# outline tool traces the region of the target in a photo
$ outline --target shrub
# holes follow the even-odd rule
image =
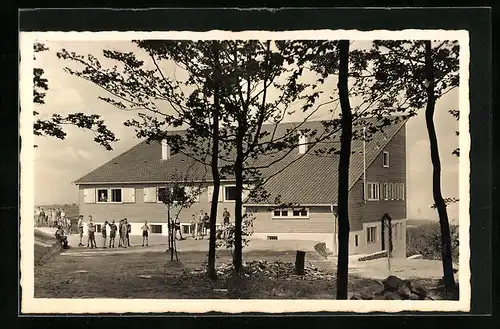
[[[224,248],[232,250],[234,246],[234,242],[235,230],[234,224],[222,227],[217,230],[216,235],[217,238],[216,243],[217,248]],[[244,246],[248,245],[249,240],[245,237],[251,236],[253,233],[253,223],[254,217],[252,213],[247,213],[243,215],[242,224],[242,245]]]
[[[407,228],[407,257],[416,254],[421,254],[426,259],[441,260],[441,235],[439,223],[431,223],[411,228]],[[458,225],[450,225],[450,229],[452,249],[452,258],[454,262],[458,262],[459,242],[458,229]]]

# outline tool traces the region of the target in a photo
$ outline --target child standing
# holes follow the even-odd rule
[[[101,229],[102,236],[104,241],[103,242],[103,248],[107,248],[107,235],[108,221],[105,221]]]
[[[142,227],[142,245],[144,248],[144,243],[146,240],[146,246],[148,246],[148,240],[149,230],[149,226],[147,225],[147,221],[145,221],[143,226]]]
[[[195,238],[196,228],[196,216],[197,215],[193,214],[191,219],[190,222],[190,229],[192,237],[193,238]]]
[[[127,226],[125,220],[123,220],[122,224],[121,222],[120,233],[120,243],[121,247],[126,248],[127,248],[128,242],[126,241],[127,239]]]
[[[115,242],[116,232],[118,228],[117,227],[114,220],[113,219],[110,225],[109,243],[109,248],[115,248]]]
[[[210,227],[210,218],[207,213],[205,213],[203,218],[203,222],[204,230],[203,234],[206,235],[208,234]]]
[[[83,229],[84,231],[83,222],[83,215],[79,215],[78,220],[77,226],[78,228],[78,233],[80,238],[78,246],[81,247],[83,246],[82,240],[83,238]]]
[[[88,236],[89,234],[88,243],[88,247],[90,243],[90,248],[97,248],[95,238],[95,226],[91,216],[89,216],[90,219],[88,225]]]

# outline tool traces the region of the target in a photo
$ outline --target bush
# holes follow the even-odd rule
[[[217,230],[216,235],[217,238],[216,243],[217,248],[221,248],[232,249],[234,248],[234,234],[235,230],[234,223],[228,226],[224,226]],[[249,240],[245,237],[251,236],[253,233],[253,223],[254,217],[251,213],[247,213],[243,215],[242,222],[242,245],[244,246],[248,245]]]
[[[425,259],[441,260],[441,235],[439,223],[431,223],[411,228],[407,228],[407,256],[418,254],[422,254]],[[452,249],[452,256],[453,262],[458,262],[459,247],[458,225],[450,225],[450,229]]]

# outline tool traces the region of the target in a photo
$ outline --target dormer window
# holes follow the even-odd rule
[[[170,148],[168,144],[166,139],[163,139],[161,142],[162,160],[166,160],[170,158]]]
[[[389,153],[388,151],[384,151],[383,154],[383,167],[389,167]]]
[[[307,151],[308,138],[305,132],[303,131],[299,131],[299,154],[305,154]]]

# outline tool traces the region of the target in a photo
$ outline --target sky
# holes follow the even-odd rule
[[[70,126],[66,127],[67,136],[64,141],[51,137],[36,137],[35,142],[38,146],[35,150],[35,205],[78,203],[78,188],[72,182],[134,146],[141,141],[135,137],[133,128],[125,127],[122,122],[136,117],[137,113],[122,111],[98,99],[98,96],[108,96],[105,91],[89,82],[64,72],[63,67],[72,65],[68,62],[57,58],[56,53],[64,48],[82,54],[92,54],[98,56],[105,49],[112,49],[127,52],[132,51],[137,52],[137,48],[130,42],[120,41],[102,42],[104,41],[66,42],[46,42],[50,50],[36,55],[35,66],[45,69],[45,75],[49,82],[49,86],[44,105],[36,105],[36,109],[44,119],[54,113],[86,112],[100,114],[107,125],[115,134],[119,141],[113,144],[114,151],[108,151],[93,141],[93,133]],[[437,212],[430,208],[432,202],[432,166],[430,160],[429,145],[423,110],[417,116],[409,120],[406,127],[407,145],[407,196],[408,218],[437,220]],[[459,140],[455,133],[458,128],[458,123],[447,111],[458,108],[458,88],[442,97],[436,105],[435,122],[442,165],[442,191],[444,197],[459,197],[458,176],[459,160],[451,152],[458,147]],[[451,221],[458,220],[458,204],[448,206],[448,213]],[[165,73],[177,76],[182,73],[172,65],[166,65]],[[329,117],[327,109],[314,116],[314,120]],[[364,47],[363,42],[356,42],[356,46]]]

